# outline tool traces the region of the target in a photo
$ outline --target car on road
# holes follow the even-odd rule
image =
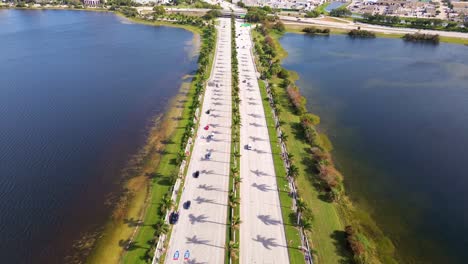
[[[211,157],[211,152],[209,152],[205,154],[205,159],[209,160]]]
[[[198,178],[200,174],[200,170],[199,172],[198,170],[196,171],[192,174],[194,178]]]
[[[189,209],[191,204],[191,201],[190,200],[186,201],[183,205],[184,209]]]
[[[245,145],[245,149],[250,150],[252,149],[252,145],[250,143]]]
[[[175,211],[171,213],[169,217],[169,223],[174,225],[175,224],[178,222],[179,217],[179,213]]]
[[[209,108],[206,112],[206,114],[210,114],[211,110]]]
[[[212,132],[211,134],[207,136],[207,139],[213,139],[214,137],[214,133]]]
[[[204,130],[209,130],[209,125],[206,125],[204,128]]]

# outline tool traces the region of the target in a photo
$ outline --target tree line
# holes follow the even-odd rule
[[[395,27],[409,27],[419,29],[443,30],[445,31],[468,32],[468,23],[465,23],[465,25],[452,21],[446,21],[439,19],[415,18],[401,18],[397,16],[387,16],[378,14],[374,15],[367,13],[363,15],[363,18],[356,18],[355,21],[372,24],[382,25],[386,26]]]

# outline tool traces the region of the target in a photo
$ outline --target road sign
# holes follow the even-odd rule
[[[178,260],[179,258],[179,251],[178,250],[174,253],[173,260]]]
[[[189,250],[186,250],[184,254],[184,260],[188,260],[190,256],[190,254]]]

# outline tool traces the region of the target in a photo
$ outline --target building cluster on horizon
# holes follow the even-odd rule
[[[243,4],[244,3],[248,6],[261,6],[259,7],[268,6],[277,9],[281,9],[304,10],[312,10],[316,7],[326,2],[326,0],[243,0]]]
[[[343,2],[347,3],[347,8],[354,14],[376,14],[393,16],[419,18],[436,18],[444,20],[464,20],[468,14],[468,0],[460,1],[451,1],[450,8],[446,1],[440,0],[351,0],[353,1],[339,0],[336,1],[332,0],[243,0],[242,2],[248,6],[267,6],[278,9],[308,11],[313,10],[317,7],[327,2]],[[232,1],[237,2],[238,0]]]
[[[449,8],[446,2],[438,0],[430,1],[432,0],[353,0],[351,4],[347,7],[351,12],[361,14],[371,14],[375,15],[377,14],[382,15],[417,18],[433,18],[455,20],[463,18],[466,15],[468,15],[468,2],[451,2],[454,8]]]

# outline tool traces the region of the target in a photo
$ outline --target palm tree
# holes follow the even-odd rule
[[[230,257],[235,260],[238,259],[239,247],[239,243],[234,241],[230,241],[228,245],[228,250],[230,254]]]
[[[287,155],[288,159],[292,162],[294,159],[294,154],[290,153],[287,153]]]
[[[242,181],[241,177],[237,175],[238,176],[234,176],[234,184],[236,189],[239,189],[239,186]]]
[[[297,225],[299,225],[301,217],[301,214],[308,209],[307,204],[302,200],[304,199],[298,198],[296,201],[297,219]]]
[[[298,176],[299,172],[299,171],[298,167],[293,164],[291,164],[288,171],[288,176],[292,177],[294,179]]]
[[[286,144],[288,136],[287,134],[286,136],[286,134],[282,132],[279,137],[280,137],[281,141],[285,142]]]
[[[234,126],[238,126],[240,123],[240,119],[236,114],[235,116],[234,114],[233,119],[232,121]]]
[[[240,217],[236,215],[235,217],[234,215],[231,221],[231,225],[234,230],[238,230],[240,226],[240,225],[242,222],[240,219]]]
[[[304,230],[311,231],[312,229],[312,223],[310,221],[306,220],[304,220],[301,225]]]
[[[228,198],[230,198],[229,205],[229,206],[233,208],[237,207],[238,204],[239,206],[240,202],[240,198],[233,195],[232,195]]]
[[[166,210],[171,209],[173,205],[173,202],[170,196],[169,195],[165,195],[167,196],[164,196],[161,202],[160,209],[160,211],[163,215],[166,211]]]
[[[237,176],[238,172],[239,172],[239,168],[237,166],[233,166],[232,168],[231,166],[231,172],[233,176],[233,177]]]
[[[155,234],[158,236],[162,234],[167,234],[167,233],[169,230],[169,225],[162,219],[158,219],[156,223],[154,225],[155,230]]]
[[[275,112],[277,116],[282,113],[280,112],[282,111],[281,108],[277,107],[275,107]],[[275,102],[275,100],[272,101]]]
[[[176,160],[177,164],[181,164],[184,159],[185,159],[186,155],[184,151],[182,150],[178,152],[177,155]]]

